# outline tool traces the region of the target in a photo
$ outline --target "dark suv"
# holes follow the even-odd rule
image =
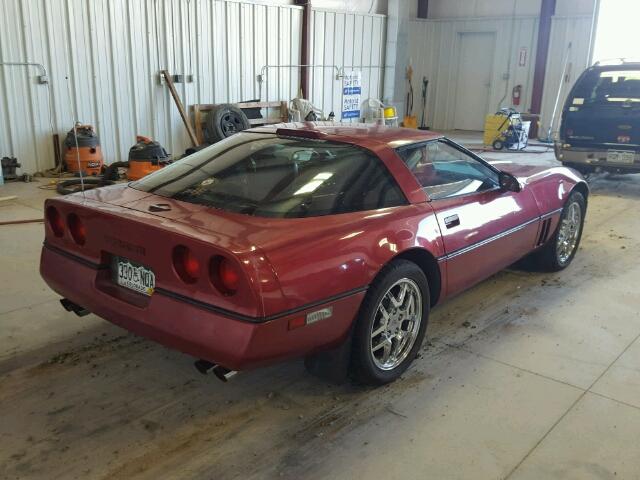
[[[559,138],[555,146],[556,158],[564,164],[585,173],[604,171],[620,173],[633,173],[640,172],[640,62],[629,62],[621,61],[614,64],[605,64],[597,63],[583,72],[574,85],[568,97],[563,110]]]

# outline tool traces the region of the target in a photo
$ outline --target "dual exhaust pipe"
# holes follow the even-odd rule
[[[212,373],[223,382],[227,382],[239,372],[230,370],[217,364],[201,359],[193,363],[195,367],[201,374],[206,375]],[[77,315],[81,317],[85,316],[91,313],[90,311],[66,298],[64,298],[59,301],[66,311],[74,312]]]
[[[223,382],[227,382],[239,372],[230,370],[217,364],[204,360],[200,359],[193,363],[195,367],[201,374],[206,375],[213,373],[217,378]]]
[[[89,311],[81,306],[76,304],[68,299],[64,298],[60,300],[61,304],[66,311],[73,312],[80,317],[86,316],[92,312]]]

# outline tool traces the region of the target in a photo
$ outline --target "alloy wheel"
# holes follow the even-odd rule
[[[376,310],[370,337],[370,351],[375,365],[382,370],[392,370],[400,365],[406,358],[412,349],[418,335],[422,319],[422,294],[417,284],[409,278],[402,278],[394,283],[383,295]]]
[[[582,213],[580,205],[576,202],[572,202],[568,207],[562,218],[556,245],[556,249],[558,261],[562,266],[569,261],[577,246],[582,222]]]

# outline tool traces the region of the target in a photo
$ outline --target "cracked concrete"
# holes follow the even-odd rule
[[[0,300],[0,478],[124,478],[303,479],[383,477],[389,479],[579,479],[640,479],[640,298],[637,293],[640,220],[633,214],[640,205],[640,177],[595,178],[581,249],[569,269],[555,274],[532,273],[514,268],[500,273],[433,310],[421,355],[400,381],[380,389],[329,385],[306,374],[300,360],[240,374],[228,385],[195,373],[190,358],[134,336],[92,315],[81,319],[62,310],[38,275],[38,257],[43,234],[42,223],[0,227],[2,286]],[[50,192],[37,189],[37,184],[9,184],[1,188],[4,195],[18,195],[18,201],[0,206],[0,220],[41,216],[40,203]],[[537,154],[490,154],[491,158],[553,162],[551,153]]]

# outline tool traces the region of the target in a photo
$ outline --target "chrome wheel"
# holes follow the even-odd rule
[[[382,297],[378,305],[372,325],[370,337],[370,346],[372,358],[376,366],[383,370],[391,370],[397,367],[406,359],[413,347],[419,332],[422,319],[422,294],[417,284],[409,278],[402,278],[393,284]]]
[[[561,220],[556,246],[556,250],[558,261],[562,266],[569,261],[578,243],[582,221],[582,211],[580,206],[577,202],[573,202],[568,207]]]

